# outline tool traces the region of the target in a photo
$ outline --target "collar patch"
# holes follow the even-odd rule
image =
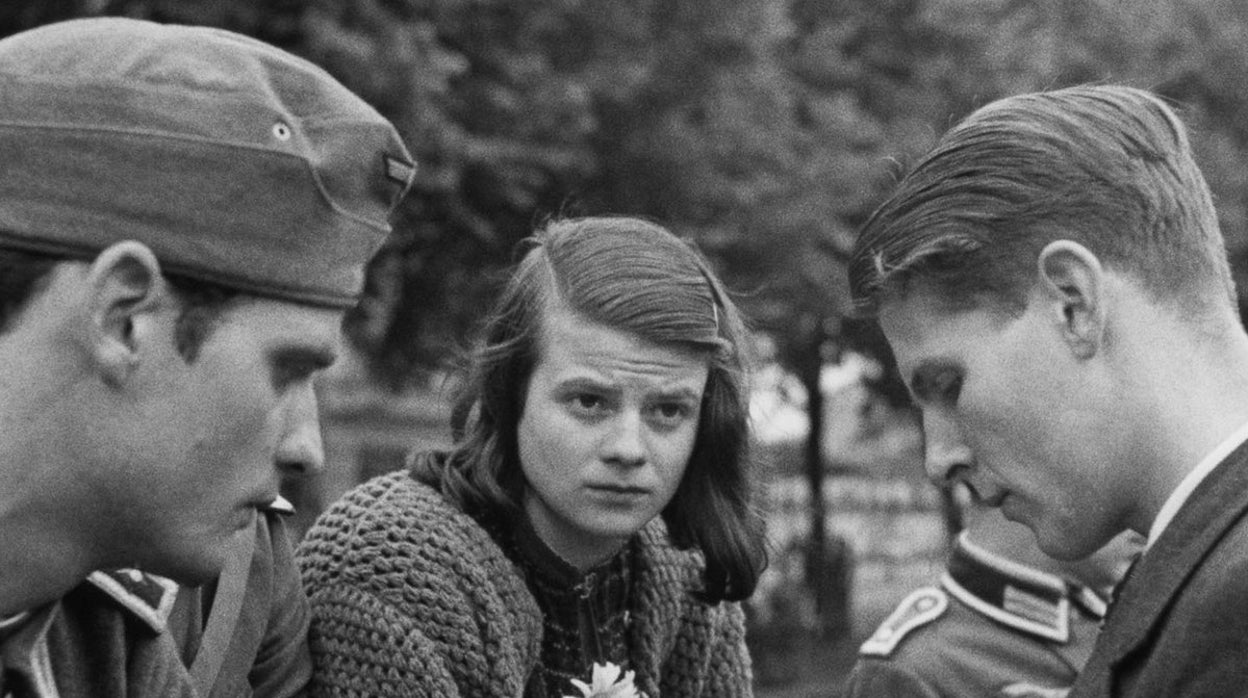
[[[163,632],[177,593],[178,585],[171,580],[134,569],[118,569],[106,571],[97,571],[88,576],[88,581],[106,593],[122,606],[143,620],[157,633]]]
[[[1069,642],[1072,601],[1081,608],[1086,607],[1095,616],[1095,599],[1082,597],[1081,592],[1094,596],[1090,590],[1073,590],[1073,585],[1060,577],[1025,566],[976,546],[962,534],[958,539],[941,583],[950,594],[976,611],[1000,623],[1035,636],[1061,643]]]

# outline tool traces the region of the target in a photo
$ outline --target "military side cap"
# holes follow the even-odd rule
[[[362,287],[364,266],[390,230],[389,216],[414,178],[414,162],[391,124],[321,68],[265,43],[223,30],[114,18],[70,20],[30,30],[0,41],[0,246],[88,259],[110,244],[132,239],[150,246],[166,271],[269,297],[331,307],[352,306]]]

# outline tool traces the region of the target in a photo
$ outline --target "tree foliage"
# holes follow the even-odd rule
[[[1170,3],[1124,3],[1117,0],[719,0],[81,0],[13,0],[0,7],[0,34],[74,16],[118,15],[229,28],[270,41],[321,64],[394,121],[420,162],[418,181],[397,219],[397,233],[372,265],[367,298],[348,325],[379,377],[397,388],[451,352],[474,326],[515,243],[548,215],[618,213],[648,216],[697,241],[722,270],[756,324],[776,335],[784,361],[794,367],[820,361],[829,342],[884,354],[878,335],[845,318],[844,257],[857,227],[905,169],[948,126],[975,107],[1005,94],[1088,81],[1114,81],[1154,88],[1183,104],[1241,276],[1248,267],[1248,126],[1240,116],[1248,104],[1248,59],[1242,50],[1248,29],[1248,10],[1235,0],[1180,0]]]

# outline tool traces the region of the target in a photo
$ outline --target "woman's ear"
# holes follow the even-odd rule
[[[160,308],[168,293],[157,258],[149,248],[139,242],[125,241],[106,248],[95,259],[88,270],[88,335],[89,353],[105,381],[111,385],[121,385],[139,364],[142,334],[139,329],[154,310]]]
[[[1069,240],[1056,240],[1045,246],[1038,256],[1039,302],[1045,303],[1066,342],[1077,358],[1086,359],[1095,355],[1102,347],[1106,325],[1106,273],[1098,258],[1084,246]]]

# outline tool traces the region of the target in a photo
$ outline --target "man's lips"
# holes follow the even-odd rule
[[[267,508],[275,502],[279,497],[279,493],[267,492],[260,494],[248,498],[244,503],[243,506],[262,510]]]
[[[968,481],[962,481],[970,493],[974,501],[984,506],[995,508],[1000,507],[1009,494],[1006,490],[997,490],[990,493],[986,493]]]

